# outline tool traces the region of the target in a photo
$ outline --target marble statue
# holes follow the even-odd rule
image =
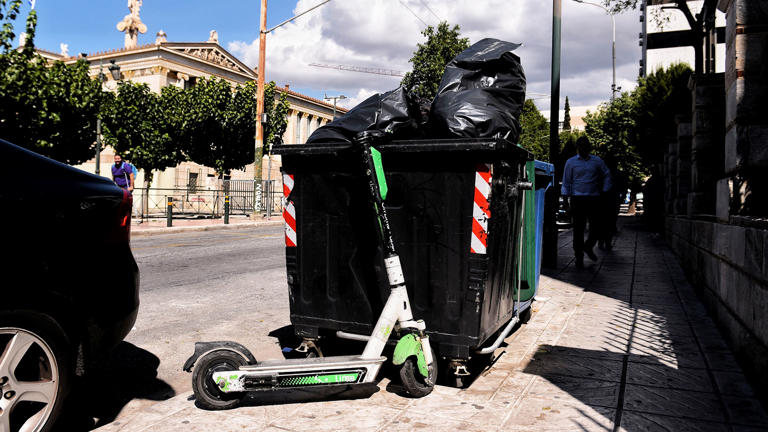
[[[128,0],[128,6],[130,14],[125,16],[117,25],[118,31],[125,32],[125,48],[134,48],[137,46],[138,38],[138,33],[146,33],[148,27],[140,20],[139,12],[143,2],[143,0]]]

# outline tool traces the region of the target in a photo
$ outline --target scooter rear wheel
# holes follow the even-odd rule
[[[220,371],[235,370],[247,363],[245,359],[237,353],[227,350],[214,350],[199,358],[193,372],[192,381],[193,391],[198,405],[202,408],[210,410],[222,410],[234,408],[239,405],[245,393],[225,393],[220,390],[218,385],[213,381],[213,374]]]
[[[426,396],[431,393],[437,380],[437,362],[435,361],[428,365],[428,377],[426,378],[419,372],[415,357],[411,356],[401,366],[399,374],[403,385],[408,394],[414,397],[418,398]],[[433,350],[433,359],[435,358]]]

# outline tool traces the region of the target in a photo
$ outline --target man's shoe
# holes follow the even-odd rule
[[[596,261],[594,262],[598,261],[598,258],[592,249],[587,249],[589,250],[585,250],[585,254],[591,259],[589,260]]]
[[[584,267],[583,258],[576,258],[575,265],[575,267],[579,269],[583,269]]]

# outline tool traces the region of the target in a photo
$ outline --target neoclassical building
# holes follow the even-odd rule
[[[220,45],[216,31],[211,31],[206,42],[169,42],[164,31],[158,32],[154,44],[137,45],[137,33],[147,31],[137,14],[142,2],[138,1],[129,5],[130,13],[118,25],[118,30],[125,32],[125,47],[86,55],[90,65],[90,75],[97,80],[101,72],[107,77],[102,87],[107,91],[115,91],[118,82],[109,69],[119,67],[118,79],[146,83],[152,91],[159,92],[165,86],[191,87],[201,78],[217,77],[236,85],[256,80],[258,71],[250,68]],[[324,101],[295,92],[287,85],[277,88],[278,92],[286,94],[290,108],[287,128],[282,141],[289,144],[301,144],[317,128],[333,120],[334,106]],[[213,169],[190,162],[184,162],[179,165],[154,175],[151,187],[165,189],[186,187],[191,184],[198,188],[209,189],[219,187]],[[280,161],[278,156],[273,156],[271,165],[266,154],[263,161],[262,179],[280,180]],[[114,150],[107,148],[102,151],[100,160],[101,174],[109,177]],[[78,58],[64,52],[60,54],[38,49],[39,54],[51,61],[76,62]],[[243,170],[231,172],[231,179],[253,180],[254,176],[252,163]],[[95,172],[95,158],[77,167],[90,172]],[[137,186],[143,186],[143,172],[137,176]],[[337,107],[336,111],[343,113],[344,109]],[[273,172],[266,172],[270,164]]]

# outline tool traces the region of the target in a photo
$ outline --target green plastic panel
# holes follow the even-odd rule
[[[532,298],[535,294],[536,260],[536,236],[535,213],[535,168],[534,161],[528,161],[526,164],[526,171],[528,179],[532,184],[533,188],[524,192],[524,209],[523,213],[524,217],[523,240],[523,269],[522,274],[523,288],[520,294],[520,301],[526,301]]]
[[[371,146],[371,152],[374,164],[376,176],[382,200],[386,200],[388,189],[382,163],[381,153],[377,150]]]

